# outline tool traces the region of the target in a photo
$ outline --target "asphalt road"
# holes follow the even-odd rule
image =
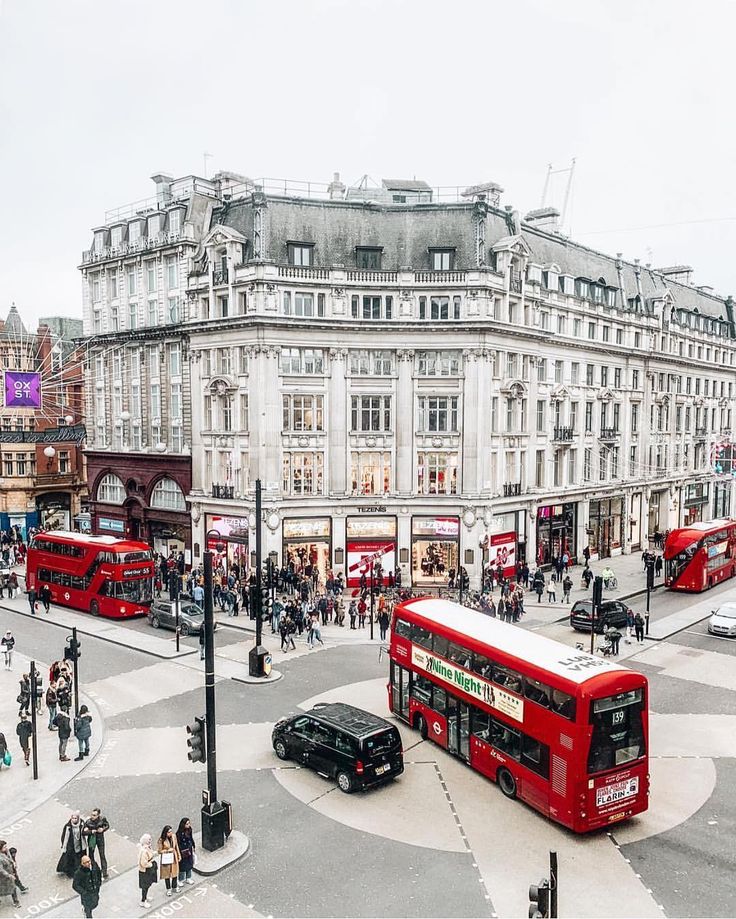
[[[219,776],[221,797],[232,802],[237,826],[252,838],[251,855],[217,877],[218,889],[268,916],[491,916],[493,909],[493,889],[487,901],[480,887],[472,853],[414,845],[348,826],[313,809],[289,793],[271,771],[277,764],[266,749],[263,768],[223,770]],[[186,815],[196,822],[204,776],[178,764],[185,747],[184,724],[203,709],[203,688],[191,688],[178,664],[160,661],[140,651],[84,636],[80,673],[83,684],[114,680],[136,692],[144,681],[151,693],[105,720],[109,736],[139,738],[140,775],[134,762],[126,769],[102,766],[96,775],[71,782],[57,798],[83,811],[102,805],[123,845]],[[736,890],[728,881],[736,867],[733,840],[736,829],[736,760],[725,758],[715,759],[716,785],[706,804],[682,823],[653,837],[624,845],[622,852],[668,916],[736,916]],[[222,728],[270,723],[308,699],[333,688],[386,677],[387,663],[378,661],[377,647],[346,646],[294,657],[279,665],[285,677],[275,684],[254,687],[225,679],[217,684],[218,724]],[[736,642],[708,636],[704,623],[698,623],[673,637],[672,644],[703,653],[703,675],[696,680],[677,678],[636,659],[629,664],[649,675],[652,711],[665,714],[736,714],[736,690],[708,685],[708,654],[736,655]],[[2,612],[0,628],[10,622],[20,650],[46,662],[62,655],[63,631],[45,622]],[[47,857],[29,840],[22,839],[25,881],[41,891],[53,873]],[[684,594],[656,593],[652,608],[664,616],[693,600]],[[144,758],[162,743],[172,771],[146,772]],[[496,859],[512,868],[525,855],[505,849],[500,839]],[[223,627],[217,632],[220,644],[242,641],[244,635]],[[133,646],[138,630],[151,628],[144,620],[127,622]],[[55,839],[61,827],[48,825],[41,813],[35,823]],[[433,755],[450,770],[450,756],[433,747]],[[601,885],[600,898],[616,899],[616,890]],[[357,795],[350,806],[361,809],[366,798]],[[487,806],[493,806],[495,789],[490,786]],[[523,813],[525,818],[544,824],[543,818]],[[570,632],[562,622],[555,629]],[[12,914],[3,906],[0,915]]]

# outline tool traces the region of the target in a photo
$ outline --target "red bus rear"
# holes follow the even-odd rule
[[[688,591],[702,591],[736,574],[736,519],[719,519],[673,530],[668,535],[664,546],[665,578],[664,583],[669,588]]]
[[[649,790],[648,754],[648,686],[646,677],[609,660],[572,650],[568,646],[445,600],[411,600],[396,607],[391,628],[389,706],[393,713],[497,783],[506,796],[523,800],[543,814],[577,832],[586,832],[623,820],[647,810]]]
[[[125,618],[146,613],[152,599],[154,571],[152,550],[147,544],[108,536],[93,536],[63,531],[37,533],[28,549],[26,577],[28,590],[33,586],[38,592],[45,583],[49,586],[54,603],[112,618]]]

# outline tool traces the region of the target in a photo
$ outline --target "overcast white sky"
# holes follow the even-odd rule
[[[350,184],[362,177],[421,177],[433,185],[465,185],[494,179],[506,189],[502,200],[523,212],[539,206],[548,162],[560,169],[577,157],[572,194],[571,235],[590,246],[658,265],[693,264],[697,282],[736,296],[736,195],[733,182],[734,106],[733,47],[736,5],[726,0],[696,4],[679,0],[484,0],[416,0],[313,0],[253,2],[246,0],[0,0],[0,315],[15,301],[24,316],[81,315],[79,262],[106,210],[152,195],[154,172],[202,173],[204,151],[213,154],[208,170],[228,169],[249,175],[328,181],[335,170]],[[559,176],[553,195],[561,204],[564,183]]]

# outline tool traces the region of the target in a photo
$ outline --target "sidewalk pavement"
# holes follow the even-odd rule
[[[48,686],[48,663],[36,661],[36,667],[43,679],[44,700],[42,713],[37,713],[38,780],[33,780],[33,766],[26,766],[16,731],[19,720],[17,699],[21,676],[30,671],[30,658],[15,650],[13,658],[13,671],[0,670],[0,730],[4,733],[12,759],[12,766],[0,768],[0,792],[5,805],[3,820],[5,827],[20,822],[28,817],[29,813],[55,795],[60,789],[89,765],[102,745],[104,734],[104,722],[95,704],[82,692],[80,702],[87,705],[92,715],[92,735],[90,739],[90,755],[81,762],[73,761],[78,752],[77,740],[70,736],[67,751],[70,762],[60,762],[58,756],[58,738],[56,732],[48,730],[48,714],[45,704],[45,691]]]
[[[603,595],[604,600],[618,599],[627,600],[646,591],[646,577],[641,559],[641,553],[637,553],[591,562],[590,567],[594,576],[601,574],[604,568],[610,567],[618,582],[616,588],[608,589],[604,586]],[[573,582],[570,605],[562,603],[561,584],[556,585],[557,602],[548,604],[546,589],[539,604],[531,588],[524,591],[525,620],[548,624],[568,617],[570,608],[576,600],[592,598],[592,586],[586,590],[582,583],[581,577],[584,565],[577,565],[568,569]],[[663,587],[663,577],[655,578],[655,590]],[[500,594],[497,589],[493,595],[496,600]],[[547,572],[545,577],[548,583],[551,572]]]

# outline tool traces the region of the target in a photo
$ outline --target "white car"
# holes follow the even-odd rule
[[[715,635],[726,637],[736,637],[736,603],[726,603],[718,609],[713,611],[708,623],[708,632]]]

